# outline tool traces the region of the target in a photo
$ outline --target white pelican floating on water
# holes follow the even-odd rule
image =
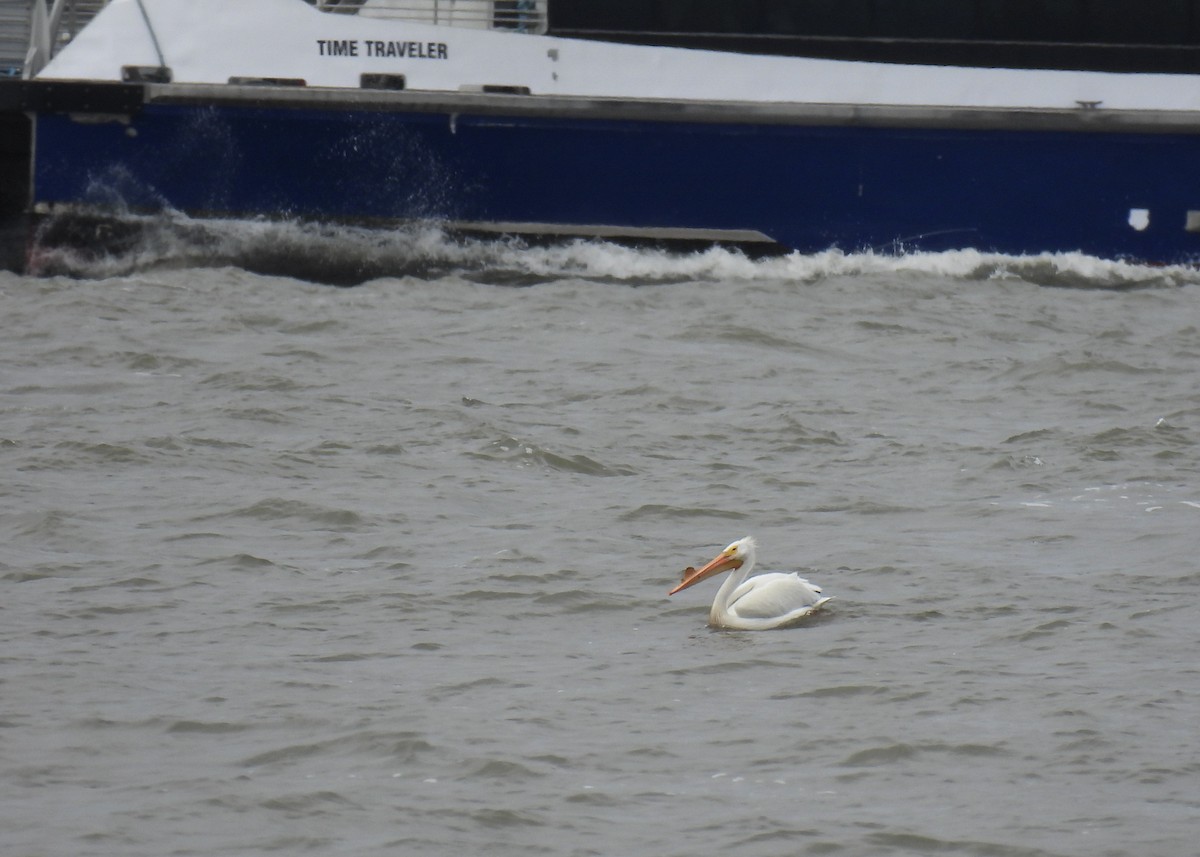
[[[730,570],[735,570],[722,584],[711,607],[708,622],[714,627],[744,630],[767,630],[790,624],[814,612],[832,598],[821,594],[822,590],[794,573],[766,573],[747,580],[756,562],[756,541],[748,536],[729,544],[719,555],[698,570],[689,566],[685,571],[683,581],[667,594],[672,595],[716,574]]]

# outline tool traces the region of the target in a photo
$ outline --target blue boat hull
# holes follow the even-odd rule
[[[1089,123],[1068,118],[1043,125],[993,116],[980,121],[837,118],[696,113],[684,107],[543,110],[518,97],[487,100],[487,109],[472,113],[470,103],[426,109],[411,103],[400,109],[329,106],[294,95],[286,103],[209,101],[147,103],[122,120],[46,111],[37,118],[33,197],[43,211],[71,205],[94,211],[180,211],[194,216],[289,217],[327,221],[439,221],[566,233],[697,235],[758,233],[785,247],[807,253],[832,248],[891,252],[967,248],[1014,254],[1067,251],[1161,263],[1194,263],[1199,257],[1200,219],[1200,130],[1173,125]]]

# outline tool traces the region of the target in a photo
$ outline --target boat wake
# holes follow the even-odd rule
[[[98,279],[157,269],[236,267],[256,273],[291,277],[323,284],[350,286],[377,279],[410,277],[430,279],[453,275],[488,284],[526,286],[570,278],[629,285],[772,280],[811,283],[838,277],[909,274],[973,281],[1018,280],[1049,287],[1117,290],[1200,285],[1200,267],[1147,265],[1101,259],[1074,252],[1015,256],[966,249],[933,253],[844,252],[835,248],[815,254],[796,253],[761,255],[730,247],[682,248],[649,243],[632,246],[597,240],[571,239],[548,243],[517,237],[483,237],[449,232],[434,222],[387,229],[276,220],[191,219],[181,215],[107,218],[58,215],[41,222],[33,236],[29,258],[30,274]]]

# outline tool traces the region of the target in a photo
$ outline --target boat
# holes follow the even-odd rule
[[[751,253],[826,251],[901,253],[964,249],[1019,255],[1076,252],[1107,259],[1191,265],[1200,258],[1200,0],[443,0],[33,0],[26,55],[0,87],[7,195],[0,214],[26,218],[25,264],[59,241],[105,248],[126,239],[121,224],[168,221],[195,226],[218,218],[342,224],[386,231],[430,223],[453,234],[698,246],[732,245]]]

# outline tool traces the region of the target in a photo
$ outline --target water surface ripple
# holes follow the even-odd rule
[[[973,857],[1171,857],[1193,853],[1200,802],[1197,533],[1200,529],[1200,276],[1074,259],[997,260],[966,254],[900,259],[832,255],[751,262],[732,254],[682,257],[580,245],[568,250],[514,250],[502,265],[380,280],[342,290],[225,267],[156,266],[81,279],[0,277],[4,332],[0,370],[0,727],[0,843],[5,854],[143,857],[284,854],[808,855],[951,854]],[[704,626],[715,583],[665,597],[681,570],[750,532],[767,567],[800,570],[838,599],[798,629],[762,633],[714,632]],[[497,283],[521,266],[539,284],[519,289]]]

